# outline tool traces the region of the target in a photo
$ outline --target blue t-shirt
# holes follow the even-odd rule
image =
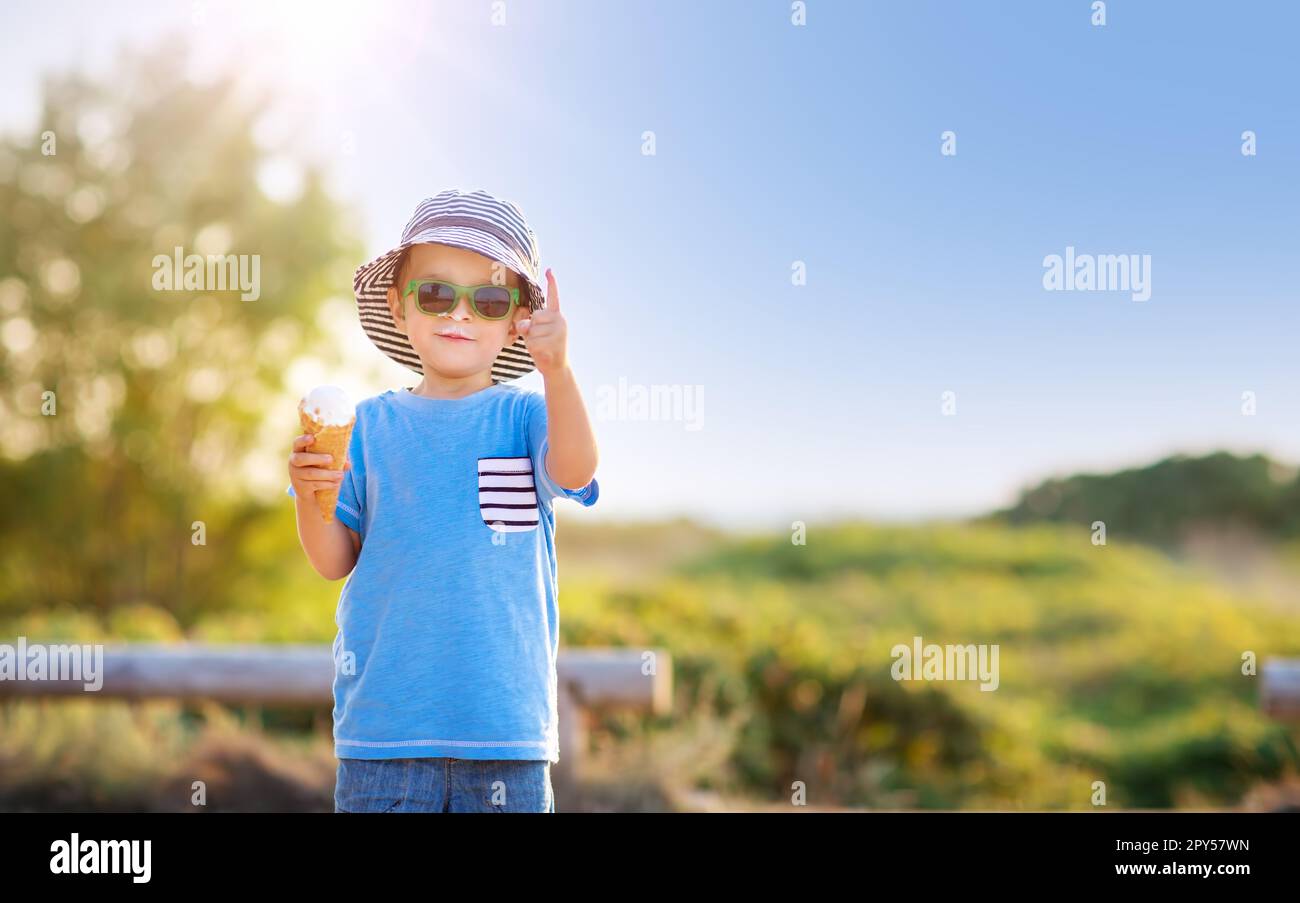
[[[543,393],[500,382],[461,399],[435,399],[392,390],[360,402],[335,515],[363,541],[358,559],[341,592],[336,616],[334,738],[337,758],[443,757],[558,761],[557,709],[558,591],[552,500],[565,496],[591,507],[600,492],[595,479],[578,491],[559,487],[546,472],[547,412]]]

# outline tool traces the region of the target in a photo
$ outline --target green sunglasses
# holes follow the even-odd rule
[[[408,283],[403,298],[415,293],[417,310],[427,315],[438,316],[450,313],[462,295],[468,295],[472,307],[478,316],[487,320],[501,320],[507,318],[519,303],[520,289],[512,287],[491,284],[472,286],[463,286],[440,280],[414,279]]]

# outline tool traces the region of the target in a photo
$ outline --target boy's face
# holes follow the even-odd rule
[[[395,324],[406,336],[420,358],[425,370],[450,378],[463,378],[489,372],[499,352],[518,338],[515,323],[530,316],[526,292],[517,273],[478,253],[446,245],[425,243],[411,246],[405,263],[388,293],[388,302]],[[456,306],[446,316],[429,316],[415,307],[415,295],[402,295],[411,279],[439,279],[462,285],[500,284],[500,273],[504,273],[505,285],[520,288],[520,301],[508,319],[492,321],[479,317],[466,296],[457,299]],[[442,334],[449,331],[468,338],[452,338]]]

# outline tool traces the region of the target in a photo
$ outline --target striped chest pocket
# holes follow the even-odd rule
[[[496,532],[515,532],[536,530],[539,514],[531,457],[484,457],[478,459],[478,490],[480,514],[484,523]]]

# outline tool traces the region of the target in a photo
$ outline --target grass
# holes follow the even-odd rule
[[[988,524],[885,527],[851,522],[811,526],[804,546],[784,535],[732,537],[684,522],[626,526],[569,524],[560,524],[563,644],[667,648],[674,660],[675,708],[669,718],[644,719],[623,714],[598,717],[582,785],[570,798],[591,809],[662,809],[736,805],[784,809],[801,787],[811,807],[1088,809],[1099,780],[1112,808],[1279,806],[1300,774],[1295,731],[1259,714],[1256,678],[1242,673],[1242,654],[1300,656],[1300,623],[1295,608],[1200,566],[1133,543],[1093,546],[1086,530],[1065,526],[1007,527]],[[314,733],[290,717],[261,719],[214,706],[192,711],[170,703],[131,706],[107,702],[11,702],[0,708],[0,808],[188,808],[193,780],[206,781],[211,806],[327,809],[334,779],[327,714]],[[65,610],[22,625],[31,640],[96,638],[332,641],[332,610],[342,585],[316,581],[289,603],[212,614],[184,630],[167,611],[142,605],[122,610],[106,625]],[[917,635],[927,643],[998,644],[1001,684],[992,693],[971,682],[898,682],[890,677],[891,649]]]

